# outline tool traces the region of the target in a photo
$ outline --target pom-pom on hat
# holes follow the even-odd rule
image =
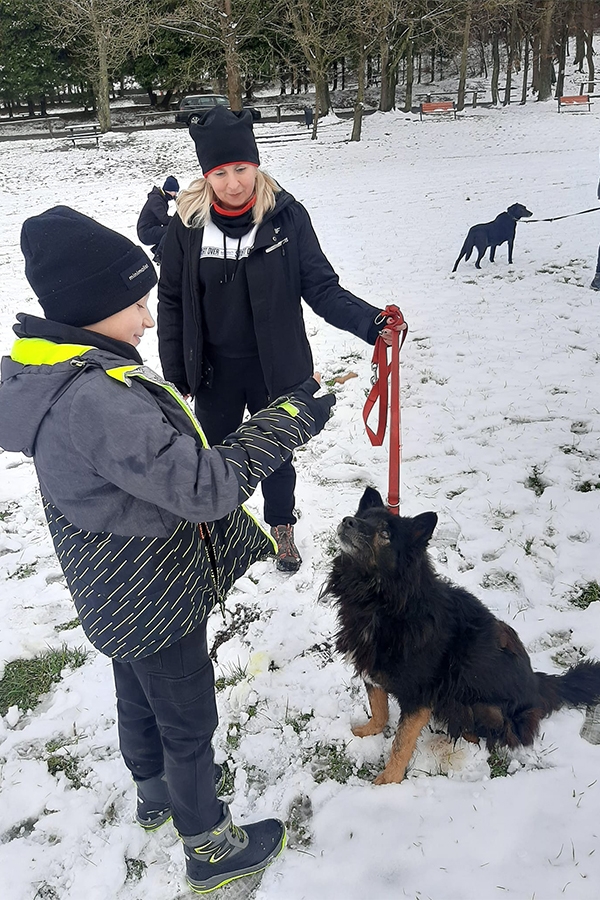
[[[66,206],[57,206],[24,221],[21,232],[21,247],[25,260],[25,274],[39,301],[47,318],[60,323],[81,327],[96,323],[130,306],[146,295],[157,282],[155,269],[144,251],[125,237],[90,218]]]
[[[179,190],[179,184],[177,180],[174,176],[168,176],[163,184],[162,189],[165,192],[173,192],[177,193]]]
[[[189,132],[195,144],[196,153],[205,178],[212,171],[223,166],[238,163],[245,163],[258,167],[260,163],[259,155],[253,131],[253,117],[250,110],[232,111],[223,106],[216,106],[201,116],[198,120],[190,123]]]

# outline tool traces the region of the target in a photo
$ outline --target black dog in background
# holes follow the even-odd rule
[[[437,523],[437,515],[430,511],[411,519],[390,514],[377,491],[367,487],[355,516],[345,517],[337,529],[342,551],[335,559],[324,592],[334,597],[338,608],[337,650],[345,654],[365,679],[372,717],[366,725],[352,729],[360,737],[381,733],[388,719],[388,693],[399,701],[401,715],[389,762],[374,784],[401,782],[421,731],[432,717],[447,729],[450,739],[485,740],[487,747],[532,745],[541,719],[563,706],[581,706],[600,702],[600,662],[582,662],[560,676],[534,672],[527,653],[516,632],[495,616],[473,595],[436,574],[425,549]]]
[[[459,263],[464,256],[469,261],[473,249],[477,247],[478,255],[475,265],[480,270],[480,263],[488,247],[490,248],[489,261],[494,262],[496,247],[508,241],[508,264],[512,263],[512,257],[517,221],[522,218],[529,218],[533,214],[524,206],[518,203],[512,205],[504,212],[499,215],[491,222],[475,225],[470,228],[462,248],[452,270],[455,273]]]

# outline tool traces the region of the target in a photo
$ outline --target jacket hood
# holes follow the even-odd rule
[[[9,356],[3,357],[0,366],[0,448],[33,456],[36,437],[42,421],[53,405],[87,366],[84,361],[105,369],[123,365],[125,360],[139,364],[142,360],[134,347],[91,332],[25,314],[19,314],[14,330],[18,337]]]

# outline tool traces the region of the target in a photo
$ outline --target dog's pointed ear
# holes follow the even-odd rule
[[[377,490],[371,487],[367,487],[364,492],[359,504],[357,512],[359,516],[366,511],[372,508],[383,507],[384,505],[383,499]]]
[[[434,512],[427,512],[417,516],[412,519],[412,535],[414,545],[420,548],[424,548],[428,543],[438,522],[438,515]]]

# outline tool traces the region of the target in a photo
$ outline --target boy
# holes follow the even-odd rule
[[[136,349],[146,328],[155,325],[146,304],[157,275],[143,251],[124,237],[66,206],[58,206],[24,222],[21,235],[26,275],[44,311],[45,319],[19,313],[14,350],[2,360],[0,395],[0,447],[33,456],[47,519],[57,554],[84,630],[93,645],[112,659],[116,690],[120,750],[138,788],[137,822],[150,831],[171,818],[184,843],[188,884],[200,894],[265,868],[285,846],[285,827],[273,818],[240,828],[233,824],[227,805],[217,799],[211,738],[217,724],[213,671],[206,645],[207,613],[251,562],[268,552],[270,537],[239,504],[300,445],[322,429],[335,402],[333,396],[312,397],[319,385],[311,378],[292,395],[258,413],[218,446],[209,450],[196,420],[175,388],[144,366]]]

